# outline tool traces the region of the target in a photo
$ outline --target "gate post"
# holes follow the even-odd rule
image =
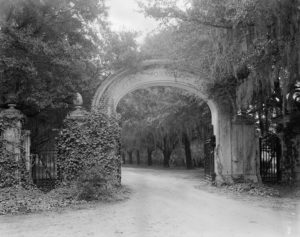
[[[9,108],[5,110],[0,113],[0,118],[3,122],[4,124],[4,128],[1,135],[1,139],[2,139],[4,143],[4,147],[3,147],[7,152],[11,154],[11,156],[15,161],[19,161],[21,158],[21,137],[22,121],[24,118],[24,116],[19,110],[15,109],[16,105],[15,103],[10,103],[8,104]],[[15,171],[15,175],[17,180],[20,180],[20,174],[18,169],[16,170]]]
[[[258,138],[257,134],[255,130],[254,122],[250,119],[244,117],[241,115],[236,117],[232,122],[231,153],[232,151],[232,177],[234,181],[246,181],[259,182],[259,171],[258,142]]]
[[[22,147],[24,150],[25,158],[25,162],[26,170],[31,174],[31,168],[30,151],[31,142],[30,135],[30,131],[28,130],[22,130]],[[31,175],[30,176],[31,179]]]

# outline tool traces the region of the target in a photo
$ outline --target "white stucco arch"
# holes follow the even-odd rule
[[[92,110],[100,110],[109,115],[115,114],[118,103],[127,94],[138,89],[156,86],[168,86],[180,88],[188,91],[198,96],[207,103],[211,111],[212,122],[214,134],[216,138],[215,161],[216,180],[230,182],[234,176],[238,177],[245,174],[245,170],[244,159],[240,157],[241,150],[243,153],[244,147],[236,144],[239,139],[240,133],[243,133],[244,128],[235,130],[234,131],[230,114],[210,98],[206,90],[207,81],[192,73],[187,71],[172,68],[172,62],[168,61],[161,61],[154,60],[143,62],[136,69],[125,69],[120,71],[106,79],[97,90],[92,102]],[[250,152],[251,157],[246,153],[247,159],[252,159],[253,148]],[[251,173],[250,175],[255,180],[256,171]],[[253,161],[249,166],[253,169]]]
[[[139,89],[156,86],[167,86],[179,88],[190,92],[198,96],[206,102],[211,110],[212,120],[215,135],[218,136],[217,132],[218,130],[218,117],[217,106],[215,102],[209,98],[205,90],[205,84],[208,83],[192,73],[184,72],[167,68],[168,64],[155,61],[150,62],[148,61],[143,63],[139,69],[134,71],[126,70],[121,71],[110,77],[99,87],[94,97],[92,104],[92,109],[99,109],[100,106],[102,110],[106,110],[106,113],[111,114],[115,113],[118,103],[123,97],[129,93]]]

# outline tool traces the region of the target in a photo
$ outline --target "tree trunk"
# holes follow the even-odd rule
[[[140,165],[140,151],[138,150],[136,150],[137,164],[138,165]]]
[[[130,151],[127,151],[129,159],[129,164],[133,164],[133,160],[132,153],[134,152]]]
[[[169,168],[169,163],[172,151],[168,150],[164,150],[163,153],[164,158],[163,162],[163,166],[166,168]]]
[[[186,133],[183,133],[182,136],[185,152],[186,160],[186,165],[187,169],[192,169],[193,167],[192,159],[191,155],[190,142],[188,137]]]
[[[169,168],[169,164],[170,158],[172,151],[170,148],[169,144],[168,143],[166,135],[163,139],[163,157],[164,155],[163,165],[165,168]]]
[[[148,166],[152,166],[152,150],[148,148],[147,147],[147,152],[148,162]]]

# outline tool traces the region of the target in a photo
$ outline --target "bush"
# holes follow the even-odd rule
[[[4,150],[3,149],[0,153],[0,188],[10,187],[21,184],[21,185],[25,186],[30,184],[29,175],[30,174],[26,171],[25,164],[24,160],[22,158],[18,161],[14,160],[17,159],[11,154],[10,154]],[[1,145],[0,148],[1,150]]]
[[[104,190],[107,190],[107,180],[101,172],[101,168],[103,167],[92,167],[94,168],[85,171],[81,174],[76,183],[78,193],[77,194],[77,199],[80,200],[87,200],[85,201],[97,200]]]
[[[16,186],[5,188],[0,189],[0,215],[12,214],[25,213],[31,213],[41,211],[55,210],[59,210],[66,207],[71,207],[75,208],[77,206],[81,208],[87,205],[91,205],[85,199],[79,200],[80,197],[78,187],[75,183],[69,183],[67,184],[62,184],[49,192],[45,193],[33,186],[24,188],[24,187],[16,185]],[[106,202],[117,201],[127,200],[130,194],[130,190],[125,187],[115,189],[104,189],[98,197],[97,200]]]

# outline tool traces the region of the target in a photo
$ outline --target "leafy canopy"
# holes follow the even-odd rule
[[[13,93],[17,95],[17,101],[21,109],[28,107],[37,111],[47,108],[63,108],[68,106],[75,92],[79,92],[83,95],[85,103],[90,104],[90,100],[101,81],[119,67],[125,66],[127,62],[132,61],[134,52],[137,48],[135,40],[135,33],[125,32],[115,33],[110,30],[107,21],[107,9],[105,5],[105,0],[0,0],[1,7],[0,16],[0,103],[6,103],[7,94]]]
[[[292,91],[299,78],[300,61],[299,57],[300,41],[300,19],[299,0],[273,0],[269,1],[237,0],[187,0],[185,7],[179,7],[178,1],[173,0],[163,1],[153,0],[141,6],[146,15],[162,20],[165,24],[165,28],[156,35],[150,36],[146,42],[150,45],[159,45],[159,41],[163,38],[164,46],[159,48],[164,53],[152,51],[153,56],[159,54],[177,61],[181,66],[189,68],[192,64],[193,71],[206,78],[210,81],[209,92],[218,101],[230,101],[233,113],[237,113],[237,109],[244,109],[251,105],[265,103],[274,92],[274,85],[279,82],[282,91],[283,101],[287,94]],[[146,56],[151,54],[151,47],[145,47]]]

